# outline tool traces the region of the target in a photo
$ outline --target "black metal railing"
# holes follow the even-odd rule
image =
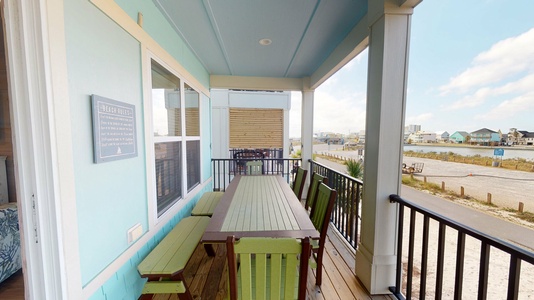
[[[280,175],[286,178],[287,182],[291,183],[293,179],[292,176],[296,167],[301,165],[301,158],[241,158],[219,159],[212,159],[213,185],[213,189],[219,191],[224,191],[234,177],[240,174],[246,174],[247,172],[246,161],[260,161],[263,163],[262,168],[262,174],[267,174]]]
[[[525,266],[531,269],[534,267],[534,253],[478,231],[406,200],[397,195],[390,195],[390,202],[399,204],[397,252],[397,269],[395,286],[390,289],[398,299],[431,298],[440,299],[445,293],[444,284],[454,291],[450,297],[457,299],[488,299],[492,298],[505,299],[516,299],[528,296],[533,291],[520,291],[520,278],[523,262],[530,264]],[[488,280],[490,271],[497,263],[502,264],[507,271],[493,271],[492,276],[498,277],[507,282],[507,290],[504,294],[504,286],[497,285],[497,289],[503,292],[502,297],[491,294],[488,298]],[[476,289],[470,292],[478,294],[467,296],[463,285],[467,277],[472,278],[473,274],[464,276],[464,270],[467,259],[478,268],[478,284]],[[434,261],[430,264],[429,243],[437,245],[437,255]],[[432,225],[437,231],[437,241],[429,241],[429,232]],[[456,245],[455,249],[445,249],[446,239],[451,239]],[[404,228],[406,207],[410,210],[409,215],[409,221],[407,215],[408,228]],[[457,231],[457,237],[445,234],[447,229]],[[427,291],[432,284],[429,279],[430,272],[435,283],[433,290]],[[445,268],[449,273],[454,272],[454,278],[444,275]],[[424,219],[417,221],[416,215],[421,215]],[[490,253],[495,253],[496,258],[490,259]],[[403,259],[403,250],[407,255],[407,259]],[[480,243],[480,250],[472,250],[477,248]],[[406,239],[408,244],[404,245]]]
[[[332,169],[313,160],[309,160],[311,165],[309,174],[315,172],[328,178],[328,185],[337,191],[337,199],[331,217],[331,221],[340,233],[351,246],[356,249],[358,241],[360,220],[360,207],[362,196],[363,182],[360,180]]]

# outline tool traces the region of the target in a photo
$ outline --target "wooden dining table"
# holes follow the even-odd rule
[[[319,233],[315,228],[306,211],[299,201],[289,185],[281,175],[236,175],[229,185],[216,208],[204,234],[201,239],[201,243],[224,243],[227,237],[232,235],[237,238],[244,237],[282,237],[301,238],[310,237],[314,239],[319,239]]]

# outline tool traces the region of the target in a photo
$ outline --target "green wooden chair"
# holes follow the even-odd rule
[[[263,162],[261,161],[256,160],[252,161],[247,161],[246,164],[247,170],[246,174],[249,175],[261,175],[263,172],[262,167],[263,169]]]
[[[302,199],[302,194],[307,174],[308,171],[300,167],[298,167],[295,178],[294,183],[292,188],[299,201]]]
[[[306,295],[308,263],[311,252],[309,237],[302,240],[287,238],[242,238],[236,241],[234,236],[229,236],[226,242],[229,273],[229,296],[231,300],[244,299],[254,299],[258,300],[269,299],[295,299],[304,300]]]
[[[305,209],[308,211],[313,205],[315,201],[317,195],[317,191],[320,183],[324,183],[327,184],[329,180],[325,177],[315,172],[312,175],[311,180],[307,194],[306,199],[305,205]]]
[[[312,248],[315,260],[317,262],[316,281],[316,285],[320,286],[322,282],[322,270],[324,247],[328,228],[331,214],[337,195],[337,191],[328,187],[325,183],[320,183],[318,189],[315,202],[312,207],[310,218],[315,227],[320,233],[320,240],[312,240]]]

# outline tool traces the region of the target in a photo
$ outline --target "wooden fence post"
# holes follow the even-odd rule
[[[442,191],[445,191],[445,183],[446,182],[442,181]]]
[[[487,204],[492,204],[492,197],[491,193],[487,193]]]
[[[464,195],[464,188],[462,185],[460,188],[460,195],[463,199]]]
[[[519,202],[518,212],[519,211],[521,213],[523,213],[524,208],[524,204],[523,202]]]
[[[427,178],[428,177],[424,176],[424,181],[425,185],[427,182]]]

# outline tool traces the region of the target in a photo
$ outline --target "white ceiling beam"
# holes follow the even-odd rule
[[[424,0],[398,0],[399,2],[399,7],[406,7],[413,8],[415,7],[423,1]]]
[[[262,77],[232,76],[222,75],[210,75],[210,88],[227,89],[257,90],[268,91],[303,91],[303,79],[299,78],[284,78]]]

